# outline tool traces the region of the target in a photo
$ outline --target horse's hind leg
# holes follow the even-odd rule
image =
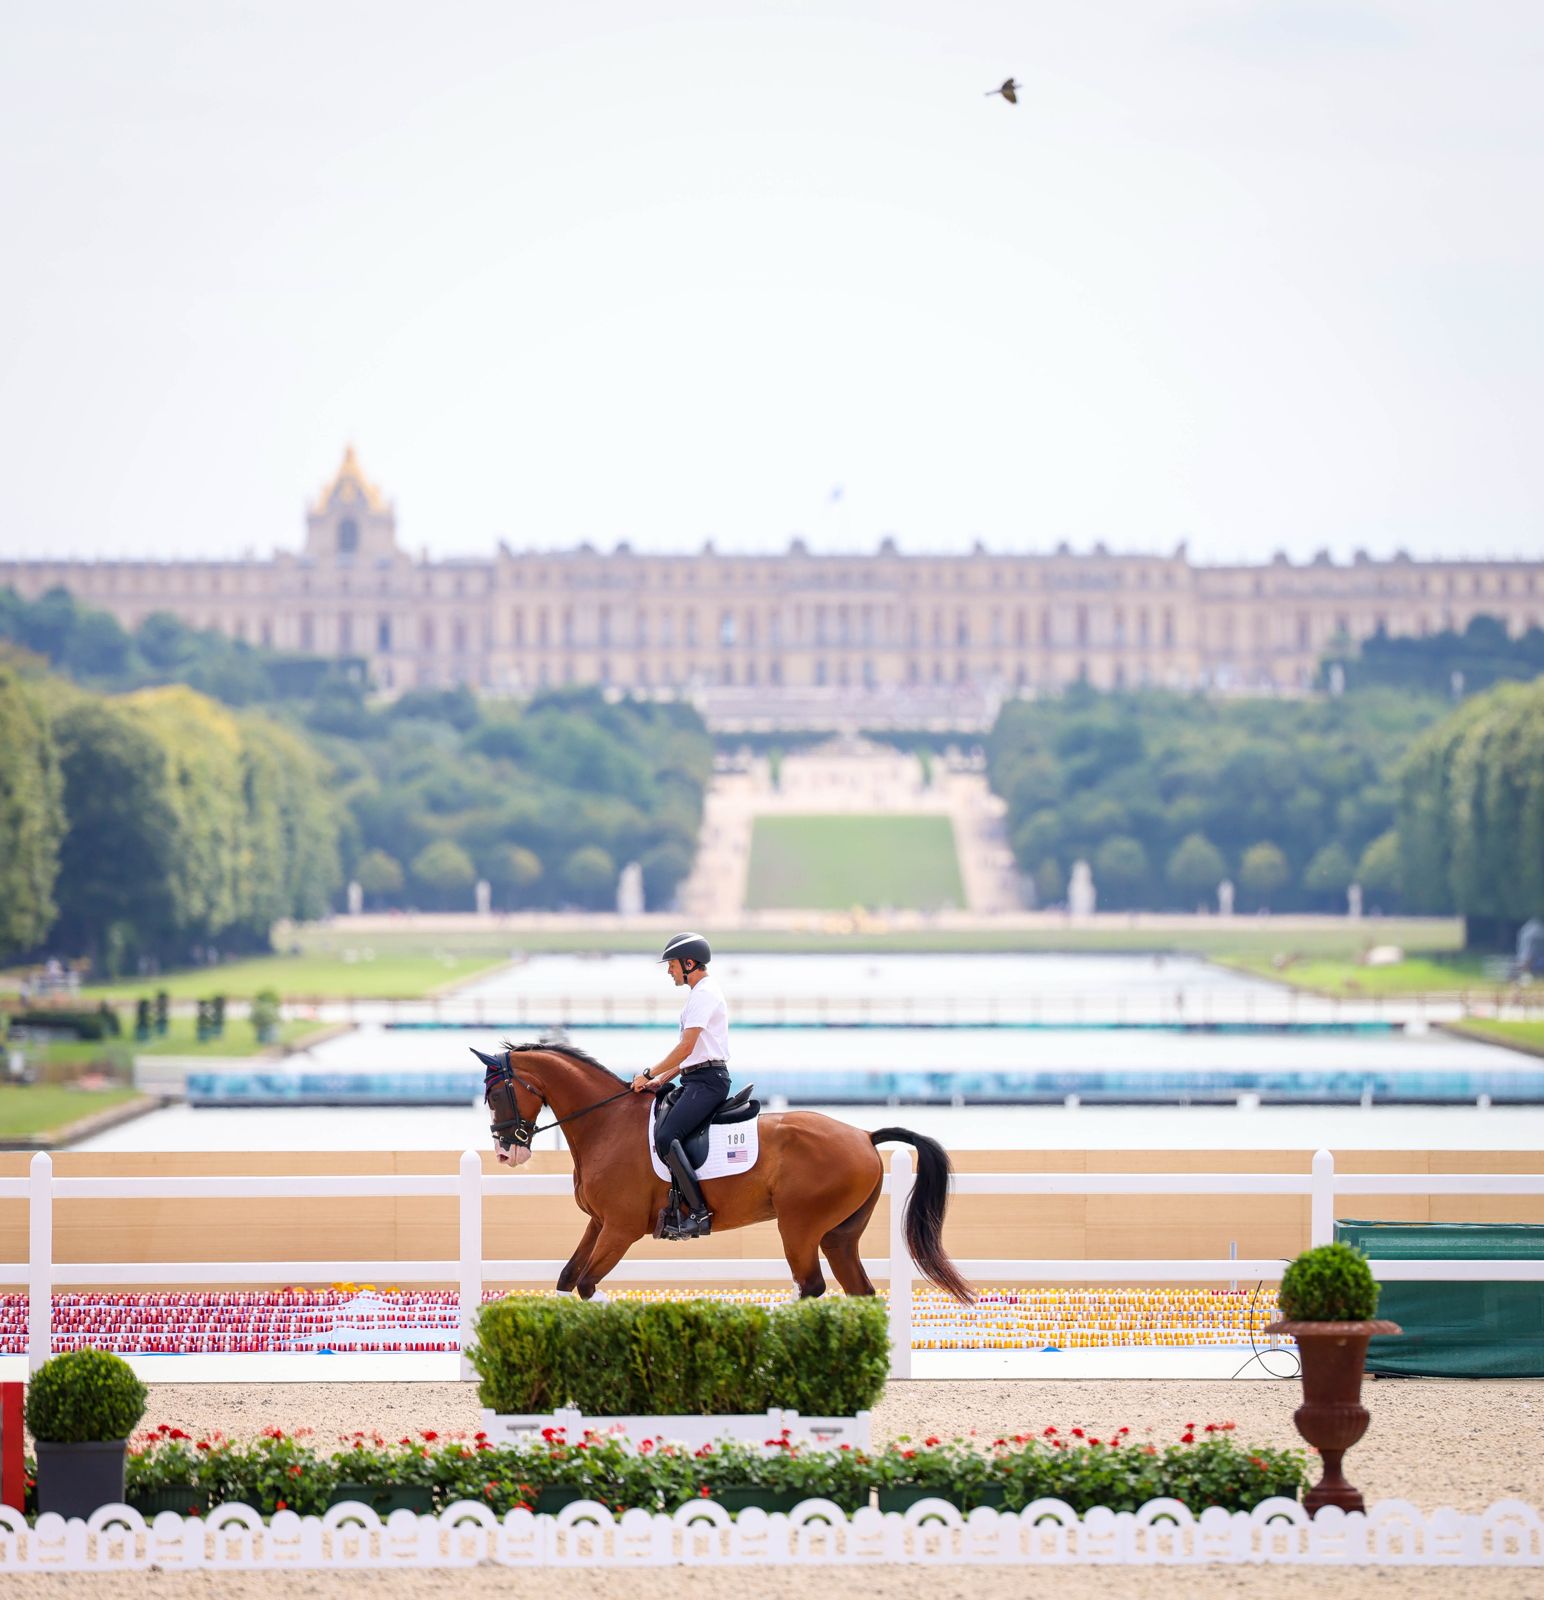
[[[813,1298],[823,1294],[826,1286],[820,1266],[818,1238],[813,1229],[819,1223],[811,1223],[808,1219],[778,1216],[778,1225],[786,1257],[801,1298]]]
[[[876,1291],[862,1264],[860,1248],[862,1235],[880,1196],[883,1180],[856,1211],[822,1237],[820,1245],[833,1274],[846,1294],[854,1296],[872,1296]]]
[[[601,1228],[600,1220],[591,1218],[575,1251],[562,1270],[557,1281],[556,1288],[559,1293],[568,1293],[574,1289],[582,1270],[588,1263]]]

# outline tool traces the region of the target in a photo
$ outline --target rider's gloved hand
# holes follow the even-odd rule
[[[661,1085],[659,1081],[651,1079],[647,1073],[641,1073],[632,1080],[631,1089],[636,1093],[656,1092]]]

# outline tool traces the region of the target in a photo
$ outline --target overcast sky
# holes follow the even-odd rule
[[[0,28],[0,553],[221,556],[298,545],[304,509],[350,442],[396,505],[404,545],[441,554],[629,539],[640,548],[781,550],[795,533],[821,549],[868,550],[889,533],[907,550],[1093,543],[1235,560],[1289,553],[1544,554],[1544,7],[1532,0],[964,0],[640,1],[5,0]],[[1012,72],[1023,84],[1017,107],[983,93]]]

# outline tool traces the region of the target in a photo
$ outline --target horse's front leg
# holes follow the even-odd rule
[[[586,1302],[595,1296],[599,1282],[616,1266],[631,1245],[641,1237],[644,1230],[625,1226],[610,1222],[601,1227],[599,1237],[587,1263],[583,1267],[578,1279],[578,1293]]]
[[[601,1222],[592,1216],[576,1249],[560,1273],[556,1286],[558,1293],[569,1293],[574,1289],[583,1269],[588,1263],[601,1229]]]

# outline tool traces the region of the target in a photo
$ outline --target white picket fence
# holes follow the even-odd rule
[[[1130,1513],[1095,1507],[1082,1516],[1060,1500],[1039,1500],[1017,1513],[978,1507],[966,1516],[942,1499],[924,1500],[903,1513],[865,1507],[848,1514],[826,1499],[807,1500],[788,1513],[745,1510],[736,1518],[711,1500],[689,1502],[673,1514],[579,1502],[552,1516],[514,1509],[501,1518],[477,1502],[459,1502],[437,1516],[400,1510],[381,1520],[370,1507],[341,1503],[319,1516],[282,1511],[267,1519],[245,1504],[223,1505],[201,1519],[163,1511],[148,1522],[127,1505],[105,1506],[85,1520],[46,1513],[30,1529],[18,1513],[0,1506],[0,1573],[314,1569],[415,1570],[477,1566],[642,1569],[675,1566],[958,1564],[1055,1568],[1071,1565],[1180,1565],[1544,1567],[1544,1524],[1535,1508],[1517,1500],[1500,1500],[1478,1514],[1440,1508],[1428,1513],[1406,1500],[1381,1501],[1365,1513],[1326,1508],[1311,1518],[1296,1501],[1276,1497],[1247,1512],[1210,1507],[1197,1516],[1176,1500],[1155,1500]]]
[[[143,1177],[55,1177],[48,1153],[33,1155],[28,1177],[0,1179],[0,1199],[24,1199],[29,1206],[29,1260],[0,1266],[0,1285],[24,1285],[28,1291],[28,1370],[35,1370],[51,1353],[52,1292],[65,1284],[188,1286],[213,1283],[454,1282],[459,1288],[461,1343],[468,1344],[485,1284],[549,1284],[557,1279],[563,1260],[487,1260],[483,1253],[484,1202],[572,1193],[571,1178],[484,1172],[478,1152],[464,1151],[456,1175]],[[367,1261],[59,1262],[53,1258],[53,1207],[56,1199],[176,1200],[395,1197],[451,1197],[459,1199],[458,1253],[456,1259]],[[1364,1196],[1544,1195],[1544,1174],[1338,1174],[1330,1151],[1320,1150],[1309,1173],[961,1173],[952,1180],[956,1195],[1308,1195],[1312,1244],[1330,1242],[1337,1199]],[[956,1264],[974,1282],[1029,1283],[1226,1282],[1243,1279],[1279,1280],[1284,1263],[1278,1258],[963,1260]],[[884,1187],[891,1200],[887,1255],[864,1261],[870,1276],[889,1283],[892,1378],[911,1377],[914,1265],[901,1224],[914,1180],[913,1155],[904,1148],[895,1152]],[[714,1283],[789,1280],[786,1261],[691,1258],[686,1247],[679,1259],[622,1262],[606,1282]],[[1544,1279],[1544,1261],[1374,1260],[1370,1264],[1379,1281],[1536,1281]],[[463,1357],[462,1376],[473,1376]]]

